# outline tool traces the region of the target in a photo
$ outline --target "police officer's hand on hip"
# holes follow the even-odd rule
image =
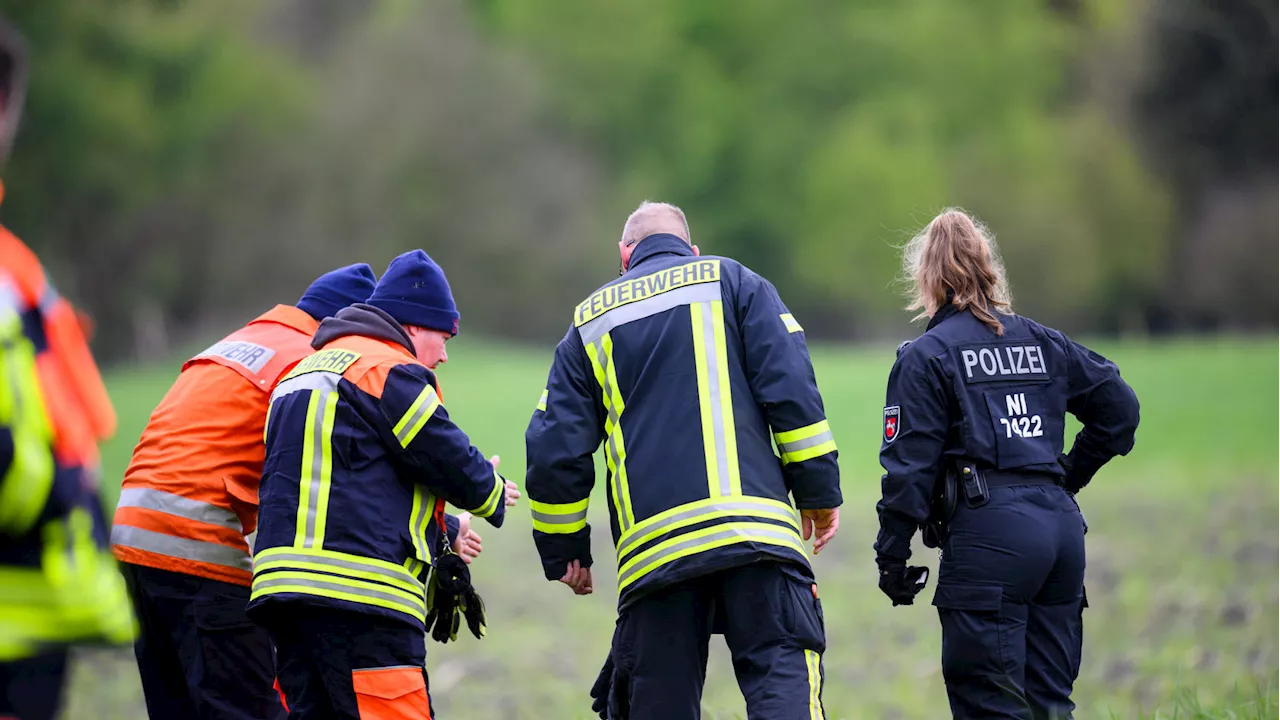
[[[912,305],[930,322],[923,336],[901,345],[887,384],[879,459],[885,471],[877,511],[881,526],[875,545],[880,589],[897,605],[910,605],[927,581],[928,569],[908,566],[914,533],[920,528],[926,545],[941,550],[934,600],[942,629],[942,672],[954,718],[1029,717],[1072,717],[1071,691],[1080,668],[1084,599],[1085,523],[1073,497],[1106,462],[1131,450],[1138,421],[1138,401],[1113,363],[1051,329],[1013,312],[1002,266],[989,233],[965,213],[949,209],[933,220],[904,250],[904,267],[913,284]],[[1066,413],[1074,415],[1083,426],[1069,452],[1063,455]]]

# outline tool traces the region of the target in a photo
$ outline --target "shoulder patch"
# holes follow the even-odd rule
[[[891,443],[896,439],[900,432],[901,412],[900,405],[889,406],[884,408],[883,425],[883,439],[885,443]]]
[[[256,343],[244,341],[220,341],[199,354],[194,359],[217,357],[245,368],[251,373],[256,375],[261,372],[276,353],[275,350]]]
[[[361,357],[360,353],[344,349],[334,348],[319,351],[304,359],[295,366],[286,377],[286,379],[313,372],[326,372],[338,374],[342,374]]]

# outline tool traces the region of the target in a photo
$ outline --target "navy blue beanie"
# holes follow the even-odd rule
[[[405,252],[392,261],[366,303],[384,311],[402,325],[424,327],[456,335],[460,318],[450,288],[443,271],[422,249]]]
[[[375,288],[376,277],[369,264],[361,263],[346,266],[329,272],[321,276],[310,285],[296,305],[300,309],[319,321],[334,315],[340,310],[353,304],[365,302]]]

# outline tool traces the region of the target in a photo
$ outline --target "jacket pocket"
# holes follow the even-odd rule
[[[361,720],[424,720],[432,717],[423,668],[404,666],[353,670],[352,681]]]

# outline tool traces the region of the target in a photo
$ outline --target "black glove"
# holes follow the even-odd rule
[[[471,585],[468,566],[458,555],[448,551],[440,554],[435,561],[428,584],[426,629],[434,640],[443,644],[457,639],[457,633],[464,617],[469,629],[476,638],[482,638],[486,632],[484,603]]]
[[[602,720],[629,720],[629,700],[627,683],[621,676],[610,652],[590,692],[592,699],[592,710]]]
[[[927,567],[919,566],[908,566],[903,562],[880,563],[879,589],[892,600],[895,607],[899,605],[912,605],[915,597],[925,586],[929,571]]]

